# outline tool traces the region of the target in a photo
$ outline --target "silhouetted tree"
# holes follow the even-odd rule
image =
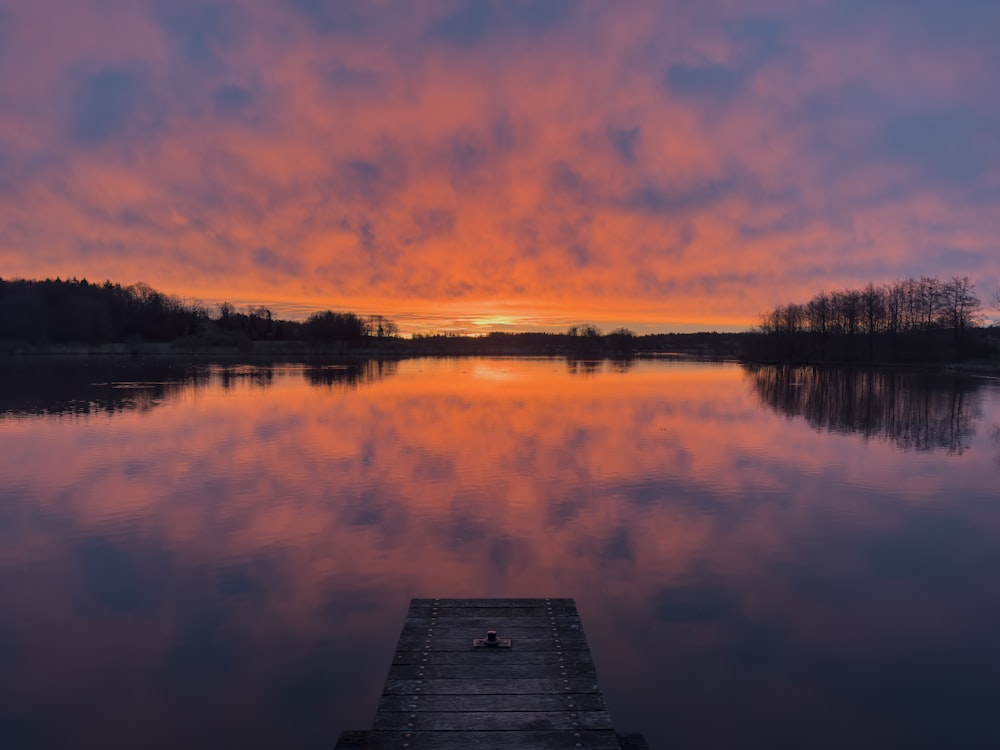
[[[588,356],[596,356],[600,351],[602,347],[602,338],[601,331],[596,325],[590,324],[574,325],[568,330],[567,334],[571,348],[576,352],[584,354]]]
[[[380,339],[387,338],[395,338],[398,334],[398,327],[395,322],[386,318],[381,315],[373,315],[368,318],[366,325],[367,335]]]
[[[844,290],[819,294],[805,305],[791,304],[781,305],[762,315],[751,355],[788,361],[803,358],[811,360],[942,359],[962,358],[984,350],[987,345],[981,341],[970,347],[967,332],[981,322],[981,303],[973,292],[974,286],[967,277],[955,277],[945,283],[934,277],[923,277],[919,280],[909,279],[884,286],[869,283],[861,290]],[[860,342],[857,334],[865,334]]]
[[[267,308],[263,306],[253,306],[246,309],[246,322],[247,332],[251,339],[258,340],[272,339],[276,337],[277,327],[276,322],[271,311]]]
[[[941,287],[941,315],[943,324],[954,332],[956,339],[962,340],[967,329],[976,325],[981,319],[982,304],[973,291],[975,286],[968,277],[954,277]]]
[[[592,324],[584,324],[582,325],[573,325],[568,331],[568,335],[571,337],[577,337],[589,339],[595,339],[601,337],[601,329]]]
[[[621,355],[629,355],[633,353],[635,349],[635,336],[633,332],[627,328],[623,327],[619,327],[606,336],[608,346],[614,354]]]
[[[306,321],[303,328],[306,338],[315,342],[341,342],[358,343],[364,339],[366,331],[365,324],[360,317],[352,313],[341,313],[329,311],[324,311],[310,316]]]

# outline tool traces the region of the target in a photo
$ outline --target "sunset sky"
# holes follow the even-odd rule
[[[745,328],[776,303],[806,300],[816,292],[922,275],[969,276],[985,302],[1000,285],[1000,3],[995,0],[399,0],[0,0],[0,277],[109,279],[126,284],[141,281],[188,300],[266,305],[285,318],[327,308],[389,315],[405,331],[560,329],[583,321],[640,332]]]

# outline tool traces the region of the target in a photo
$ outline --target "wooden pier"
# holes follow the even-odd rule
[[[595,750],[639,750],[648,747],[640,735],[617,735],[607,711],[575,602],[571,599],[412,599],[371,730],[342,732],[336,750],[380,749],[439,750],[482,748],[537,750],[588,748]]]

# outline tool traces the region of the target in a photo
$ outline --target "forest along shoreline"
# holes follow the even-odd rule
[[[983,305],[968,277],[954,277],[948,281],[926,276],[919,279],[907,279],[880,286],[870,283],[863,288],[819,293],[806,303],[779,305],[763,316],[755,336],[749,340],[744,355],[747,360],[763,362],[914,364],[937,365],[962,365],[980,369],[995,369],[1000,361],[1000,327],[984,325]],[[995,301],[1000,309],[999,293]]]
[[[623,327],[606,334],[592,324],[574,325],[564,333],[528,332],[493,332],[475,336],[446,333],[401,338],[396,323],[382,315],[363,317],[350,312],[321,311],[302,321],[281,320],[261,306],[238,309],[226,302],[213,311],[197,303],[187,303],[142,284],[89,283],[85,280],[0,280],[0,358],[97,356],[283,359],[313,358],[386,359],[425,356],[561,356],[586,359],[616,359],[675,354],[758,363],[947,367],[986,373],[1000,372],[1000,327],[983,325],[982,306],[967,278],[942,282],[930,276],[878,287],[819,294],[807,303],[779,306],[764,315],[755,330],[739,332],[661,333],[638,335]]]

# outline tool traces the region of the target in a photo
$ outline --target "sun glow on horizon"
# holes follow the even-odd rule
[[[522,324],[522,320],[514,316],[504,315],[494,315],[474,318],[471,322],[474,327],[493,330],[493,329],[514,327]]]
[[[735,332],[748,330],[757,324],[757,318],[741,319],[707,314],[689,319],[657,316],[654,311],[640,311],[640,315],[630,315],[624,304],[612,309],[605,309],[601,306],[589,308],[579,305],[560,309],[550,304],[537,303],[524,305],[489,300],[417,305],[390,300],[367,299],[355,301],[342,301],[307,298],[297,300],[293,298],[272,299],[248,294],[226,296],[215,289],[215,295],[209,298],[175,295],[187,301],[195,300],[213,314],[224,301],[241,310],[262,306],[281,319],[302,321],[315,313],[330,310],[337,312],[351,312],[363,317],[380,315],[395,321],[403,337],[418,335],[447,335],[480,336],[495,332],[521,333],[526,332],[564,333],[572,326],[592,324],[605,333],[624,328],[638,335],[657,333],[686,333],[710,331]]]

